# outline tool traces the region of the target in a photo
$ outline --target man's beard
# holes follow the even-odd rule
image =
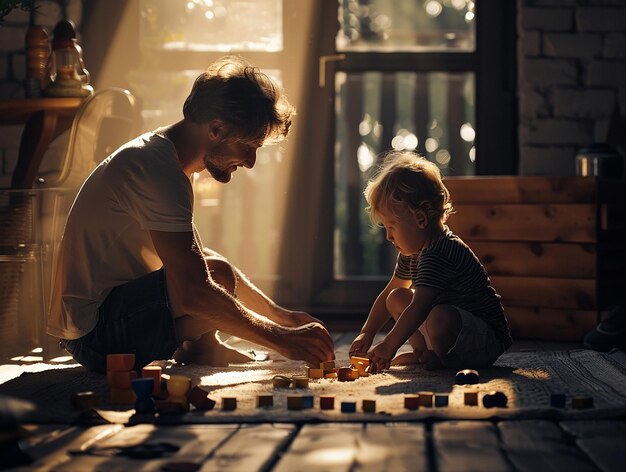
[[[214,151],[210,157],[205,154],[204,159],[204,165],[206,169],[215,180],[222,183],[227,183],[231,180],[232,174],[226,170],[219,167],[216,163],[217,160],[218,162],[223,155],[219,152]]]

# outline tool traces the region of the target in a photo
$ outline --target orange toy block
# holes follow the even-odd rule
[[[154,378],[154,388],[152,394],[156,396],[160,395],[161,391],[161,383],[162,367],[155,365],[149,365],[142,368],[142,377],[147,378]]]
[[[216,401],[208,397],[208,392],[198,386],[194,386],[188,393],[187,396],[189,403],[195,407],[196,409],[205,411],[213,409],[216,403]]]
[[[135,360],[135,354],[107,354],[107,371],[129,371],[134,368]]]
[[[580,396],[576,396],[571,398],[571,404],[572,408],[577,409],[588,409],[594,407],[594,401],[593,397]]]
[[[237,398],[233,397],[223,397],[222,400],[222,410],[225,411],[232,411],[236,409],[237,407]]]
[[[132,380],[137,378],[137,372],[132,370],[127,371],[107,371],[107,383],[111,388],[124,389],[130,389]]]
[[[468,406],[477,406],[478,404],[478,392],[476,391],[468,391],[464,392],[464,404]]]
[[[331,361],[327,361],[320,363],[320,369],[321,369],[326,373],[329,371],[334,371],[336,367],[335,365],[335,361],[333,360]]]
[[[376,401],[374,400],[370,400],[364,399],[362,402],[362,410],[365,412],[371,413],[375,413],[376,411]]]
[[[432,407],[433,405],[433,401],[434,393],[432,392],[418,392],[418,400],[419,406],[428,407]]]
[[[368,376],[369,374],[368,370],[369,364],[369,359],[367,358],[352,356],[350,359],[352,367],[358,370],[359,376]]]
[[[287,409],[290,410],[301,410],[304,408],[303,403],[303,397],[301,396],[288,396],[287,399]]]
[[[131,389],[127,389],[111,388],[110,393],[111,403],[117,405],[134,405],[136,400],[136,395]]]
[[[405,409],[412,410],[417,410],[419,407],[419,397],[416,395],[413,395],[409,396],[405,396],[404,399],[404,405]]]
[[[294,385],[294,388],[308,388],[309,384],[309,378],[306,376],[295,375],[291,377]]]
[[[353,381],[359,378],[359,374],[358,370],[351,367],[346,367],[337,369],[337,376],[338,380],[344,382],[349,381]]]
[[[324,373],[323,369],[319,369],[307,367],[307,377],[311,379],[319,379],[324,377]]]
[[[325,410],[333,410],[334,408],[334,404],[335,398],[332,396],[321,396],[319,400],[320,404],[320,409]]]

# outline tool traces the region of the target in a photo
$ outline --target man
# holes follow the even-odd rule
[[[217,330],[251,341],[277,351],[284,356],[314,364],[334,358],[332,339],[323,324],[306,313],[290,311],[277,305],[257,288],[237,269],[217,253],[203,248],[192,220],[193,209],[192,174],[206,169],[218,182],[227,183],[239,167],[253,168],[257,149],[265,143],[281,141],[288,133],[294,110],[273,81],[241,58],[225,57],[216,62],[197,78],[183,108],[184,117],[181,121],[145,134],[124,145],[101,163],[85,181],[70,211],[62,240],[48,321],[48,333],[60,338],[63,345],[86,369],[105,372],[107,353],[136,353],[136,369],[155,359],[169,359],[176,352],[176,359],[220,366],[251,359],[218,341]]]

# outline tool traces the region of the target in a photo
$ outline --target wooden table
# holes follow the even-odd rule
[[[69,97],[67,98],[48,98],[0,100],[0,125],[25,125],[22,133],[17,163],[12,177],[11,188],[31,188],[34,181],[45,152],[52,141],[71,126],[73,118],[85,98]]]

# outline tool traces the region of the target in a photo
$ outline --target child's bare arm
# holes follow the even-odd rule
[[[387,309],[386,304],[387,298],[390,292],[396,288],[405,287],[410,287],[411,281],[392,276],[387,285],[377,297],[370,310],[368,317],[361,330],[359,335],[355,339],[350,348],[349,352],[351,356],[360,354],[363,355],[368,351],[376,334],[389,319],[390,315]]]
[[[368,356],[375,369],[379,371],[388,368],[392,359],[395,355],[397,351],[419,328],[426,319],[431,309],[439,291],[429,287],[420,286],[415,289],[412,301],[403,312],[391,330],[382,342],[375,346],[368,354]]]

